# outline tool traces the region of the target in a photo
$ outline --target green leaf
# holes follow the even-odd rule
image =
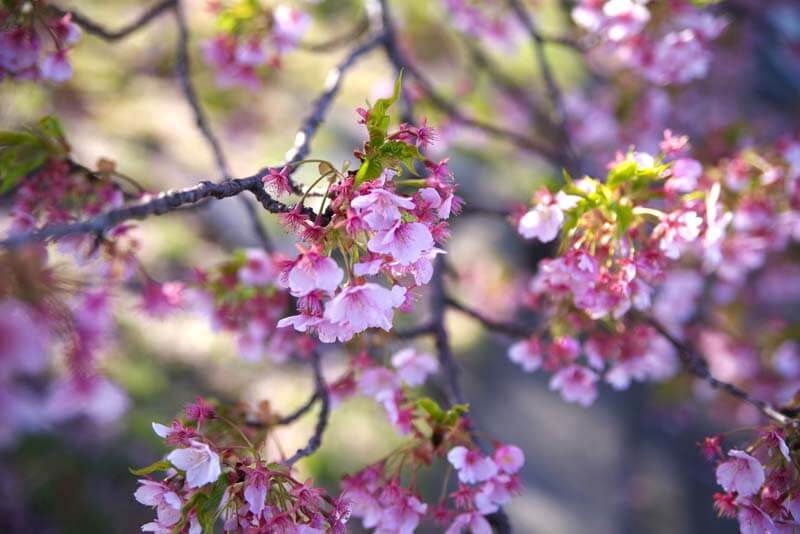
[[[378,99],[374,105],[370,106],[367,116],[366,123],[369,135],[369,150],[377,150],[384,143],[390,123],[390,118],[387,113],[388,109],[396,102],[400,94],[402,83],[402,70],[395,81],[393,93],[390,97]]]
[[[617,220],[617,232],[620,237],[627,231],[634,219],[633,206],[629,205],[623,205],[616,204],[613,207]]]
[[[375,179],[379,177],[383,171],[383,167],[378,160],[366,158],[362,163],[355,177],[355,185],[357,186],[366,181]]]
[[[137,476],[141,476],[150,474],[157,471],[165,471],[171,468],[172,464],[168,461],[164,460],[160,460],[153,463],[148,466],[137,469],[129,468],[130,473]]]
[[[445,412],[441,408],[436,401],[428,397],[424,397],[417,400],[416,403],[417,407],[421,409],[431,416],[435,422],[439,422],[445,417]]]
[[[618,164],[609,171],[607,182],[608,186],[614,189],[632,180],[636,175],[638,167],[636,161],[629,159]]]
[[[214,534],[214,523],[217,517],[221,501],[227,487],[226,480],[220,477],[215,483],[210,493],[203,500],[198,502],[195,508],[196,513],[204,534]]]
[[[454,426],[462,416],[468,412],[469,406],[468,404],[459,404],[455,405],[447,411],[441,421],[444,425],[449,426]]]

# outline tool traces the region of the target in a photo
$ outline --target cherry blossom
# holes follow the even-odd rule
[[[219,455],[206,444],[199,441],[191,441],[189,447],[174,450],[167,457],[170,462],[177,468],[185,471],[187,484],[191,488],[198,488],[216,481],[219,477],[221,473],[220,459]]]
[[[727,491],[735,491],[741,496],[745,497],[750,496],[755,494],[763,484],[765,480],[764,470],[759,461],[743,451],[735,450],[731,450],[728,454],[732,459],[722,463],[718,467],[716,473],[718,483]]]

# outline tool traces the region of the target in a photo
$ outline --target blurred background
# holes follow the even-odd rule
[[[467,317],[451,312],[447,318],[475,422],[486,432],[524,448],[524,492],[506,509],[518,533],[736,532],[734,521],[715,519],[710,497],[716,489],[712,467],[700,455],[695,443],[718,430],[699,408],[680,407],[684,385],[636,385],[621,393],[602,387],[599,401],[587,409],[568,404],[547,388],[546,376],[522,374],[506,357],[507,340],[491,335]],[[134,299],[121,294],[117,314],[119,338],[105,349],[102,368],[129,393],[130,405],[123,418],[105,427],[78,420],[46,432],[20,436],[0,450],[0,532],[73,533],[135,532],[153,513],[133,500],[136,481],[127,468],[149,464],[166,451],[151,429],[151,421],[166,423],[199,394],[231,402],[267,400],[283,414],[304,403],[313,388],[310,374],[304,364],[249,363],[239,357],[232,337],[212,331],[206,318],[186,311],[159,322],[142,316]],[[6,81],[0,85],[0,129],[13,129],[51,113],[61,118],[77,159],[89,165],[102,157],[116,160],[118,169],[155,192],[216,178],[211,155],[196,128],[173,71],[176,35],[173,17],[168,13],[129,38],[111,44],[85,34],[73,54],[74,78],[58,88]],[[203,0],[187,2],[192,35],[193,78],[237,177],[281,160],[294,141],[294,133],[322,86],[329,69],[348,53],[349,45],[321,52],[295,51],[267,77],[260,91],[220,90],[200,53],[200,44],[213,35],[214,18]],[[523,131],[536,129],[472,67],[471,41],[445,23],[438,0],[393,1],[407,50],[438,88],[481,116]],[[240,202],[228,199],[141,223],[142,261],[154,279],[187,280],[191,267],[210,268],[238,248],[258,244]],[[472,216],[455,219],[449,257],[464,281],[452,293],[495,317],[508,316],[519,270],[532,272],[538,258],[501,217]],[[528,201],[533,190],[559,176],[548,164],[510,145],[467,130],[444,130],[437,151],[448,156],[466,201],[497,208]],[[387,422],[380,407],[367,399],[347,400],[334,412],[319,453],[299,464],[302,472],[334,490],[337,479],[381,457],[401,440]],[[343,162],[364,139],[354,108],[387,93],[396,74],[379,50],[362,59],[346,79],[324,125],[312,143],[312,156]],[[725,98],[740,98],[750,110],[767,110],[778,124],[788,120],[780,110],[795,109],[798,101],[797,65],[775,58],[765,32],[764,45],[736,62],[737,75],[750,80]],[[296,3],[313,14],[314,24],[304,40],[318,42],[340,35],[364,16],[363,1],[327,0]],[[534,92],[543,91],[527,45],[513,50],[489,50],[510,76]],[[118,27],[145,8],[142,1],[73,1],[83,13],[111,27]],[[575,89],[593,83],[579,56],[567,48],[548,47],[561,86]],[[313,411],[296,425],[276,431],[282,448],[290,451],[305,443],[316,419]],[[569,29],[562,5],[541,1],[537,7],[541,25],[554,35]],[[279,249],[292,254],[294,242],[267,213],[263,218]],[[324,359],[325,374],[334,378],[345,365],[343,356],[331,350]],[[418,109],[435,126],[445,123],[445,117],[424,106]],[[754,79],[743,72],[764,74]]]

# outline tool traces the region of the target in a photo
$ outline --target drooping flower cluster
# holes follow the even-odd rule
[[[263,458],[247,436],[264,435],[264,429],[245,426],[246,413],[221,409],[199,397],[197,402],[187,405],[184,419],[175,419],[169,427],[154,422],[153,429],[173,449],[164,460],[134,472],[139,475],[147,475],[159,471],[165,472],[164,477],[158,480],[149,476],[139,480],[140,485],[134,496],[138,502],[155,509],[156,519],[142,526],[142,530],[162,534],[177,532],[191,534],[210,531],[219,518],[224,532],[270,532],[343,533],[350,514],[346,501],[332,499],[322,489],[313,487],[311,481],[301,482],[292,476],[290,469],[279,463],[269,463]]]
[[[70,48],[77,42],[81,35],[81,29],[71,21],[71,15],[55,16],[49,9],[45,1],[11,0],[0,5],[0,83],[6,77],[19,80],[46,80],[57,83],[63,82],[72,77],[72,68],[68,56]]]
[[[415,127],[404,124],[396,132],[389,134],[387,109],[397,98],[400,89],[398,84],[391,98],[378,100],[374,106],[360,112],[371,138],[357,155],[363,161],[358,171],[338,171],[326,162],[321,163],[318,182],[328,179],[322,205],[329,201],[327,212],[322,208],[314,219],[302,211],[302,200],[293,211],[284,216],[284,223],[305,241],[296,259],[283,265],[280,281],[297,300],[299,314],[282,319],[278,326],[291,326],[301,332],[316,332],[321,342],[347,341],[357,334],[371,328],[391,329],[395,310],[410,306],[411,290],[429,282],[433,273],[433,259],[443,251],[435,245],[448,237],[447,219],[460,208],[460,200],[455,194],[455,186],[445,160],[435,163],[425,158],[419,150],[430,145],[435,136],[434,130],[426,125]],[[402,179],[398,174],[404,166],[412,173],[415,161],[423,163],[429,175],[424,178]],[[332,256],[335,250],[344,258],[345,269],[340,268]],[[271,174],[264,179],[267,186],[275,184],[275,175]],[[388,287],[376,283],[379,278],[386,279]]]
[[[721,517],[737,518],[743,533],[791,532],[800,527],[800,486],[795,458],[796,452],[797,429],[793,426],[782,428],[770,426],[762,429],[756,440],[743,450],[732,449],[723,457],[720,437],[706,438],[701,446],[708,459],[717,461],[716,478],[723,491],[714,494],[714,506]]]
[[[706,76],[711,58],[709,43],[718,37],[726,26],[726,20],[694,6],[689,0],[681,0],[650,5],[647,0],[582,0],[573,8],[572,16],[575,23],[589,32],[594,40],[591,57],[600,62],[617,64],[636,73],[652,83],[659,85],[684,84]]]
[[[263,8],[259,2],[237,2],[228,7],[222,7],[222,3],[217,4],[217,23],[220,33],[204,45],[204,54],[206,62],[217,70],[217,82],[220,87],[242,86],[256,92],[261,86],[262,72],[268,68],[276,68],[280,66],[282,56],[294,50],[311,23],[311,18],[307,13],[286,5],[278,5],[273,8]]]

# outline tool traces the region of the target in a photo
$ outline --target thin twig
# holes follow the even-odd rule
[[[71,12],[72,17],[71,21],[81,27],[86,33],[94,35],[108,41],[114,41],[122,39],[144,27],[159,16],[173,7],[177,0],[162,0],[144,12],[136,19],[116,30],[110,30],[98,23],[78,12],[74,10],[65,10],[57,6],[48,6],[52,11],[61,16]]]
[[[782,413],[770,403],[759,399],[752,398],[747,392],[735,385],[718,379],[711,374],[707,362],[686,343],[673,336],[662,324],[652,317],[646,317],[645,321],[651,326],[674,347],[688,371],[695,376],[708,383],[712,388],[724,391],[730,395],[739,399],[755,407],[765,416],[781,425],[786,425],[796,420]]]
[[[299,460],[312,454],[320,447],[322,440],[322,436],[327,426],[330,409],[330,396],[321,369],[320,355],[315,351],[312,355],[311,362],[314,374],[316,385],[316,391],[320,401],[320,411],[314,432],[306,445],[295,452],[290,458],[285,461],[286,465],[291,466]]]
[[[551,161],[558,161],[559,154],[557,150],[547,144],[469,115],[437,91],[429,80],[412,64],[404,58],[397,44],[397,39],[392,30],[394,26],[392,22],[387,0],[381,0],[382,16],[384,21],[385,39],[384,46],[387,56],[397,70],[401,69],[415,79],[432,104],[458,122],[465,126],[482,131],[495,137],[506,140],[520,147],[541,155]]]
[[[510,7],[530,36],[534,46],[534,51],[539,69],[543,77],[547,93],[553,107],[555,122],[561,147],[560,155],[561,159],[560,163],[571,171],[578,170],[572,168],[575,160],[567,129],[567,117],[562,94],[555,78],[553,70],[547,57],[544,48],[546,40],[540,33],[531,15],[519,0],[507,0]]]
[[[190,34],[182,3],[178,0],[174,0],[174,10],[178,32],[178,37],[176,59],[176,68],[184,96],[192,111],[196,125],[212,153],[218,170],[222,179],[228,179],[232,177],[221,143],[214,133],[200,103],[191,75],[191,65],[189,53]],[[255,208],[249,199],[245,197],[239,197],[249,219],[255,235],[263,248],[268,251],[273,250],[272,242],[261,222]]]
[[[346,33],[331,38],[326,41],[315,43],[310,43],[302,42],[298,44],[298,49],[311,52],[329,52],[348,44],[354,41],[366,33],[369,29],[369,17],[363,16],[355,27]]]
[[[481,323],[489,330],[493,332],[499,332],[510,336],[523,338],[532,335],[534,331],[524,326],[494,320],[487,317],[481,313],[457,301],[451,297],[446,295],[445,300],[446,305],[455,309],[475,319]]]
[[[287,164],[293,164],[305,159],[310,151],[310,141],[322,122],[334,98],[339,90],[343,76],[356,62],[360,57],[370,51],[383,42],[383,35],[378,35],[352,50],[348,56],[328,73],[325,82],[324,90],[312,105],[312,110],[304,120],[301,126],[296,133],[294,146],[288,151],[286,156]],[[294,167],[288,171],[293,172]]]

